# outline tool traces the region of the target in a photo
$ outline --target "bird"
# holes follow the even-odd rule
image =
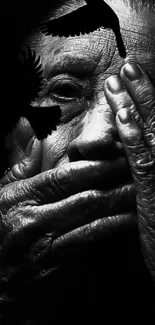
[[[126,51],[125,47],[120,30],[120,26],[118,17],[114,11],[105,1],[101,0],[85,0],[85,5],[73,11],[58,18],[49,20],[38,25],[42,33],[46,35],[70,37],[68,36],[79,36],[80,34],[84,34],[92,32],[97,29],[102,27],[105,28],[112,29],[116,37],[116,41],[120,56],[125,59],[126,55]]]
[[[10,118],[5,128],[5,134],[9,133],[15,126],[18,122],[21,117],[25,117],[30,123],[33,129],[36,136],[39,140],[42,140],[52,133],[53,130],[56,130],[57,124],[59,124],[61,116],[61,110],[59,105],[54,105],[50,107],[33,107],[32,102],[37,98],[39,93],[42,89],[43,75],[42,65],[39,57],[37,57],[36,52],[31,50],[29,46],[27,46],[27,54],[24,50],[20,49],[19,52],[16,63],[16,80],[15,84],[16,92],[15,108],[10,113]]]
[[[7,69],[4,64],[5,60],[1,65],[2,77],[3,82],[2,87],[2,96],[0,116],[0,121],[1,125],[0,130],[0,142],[1,156],[0,175],[1,178],[9,166],[8,156],[9,152],[5,144],[8,136],[12,135],[21,117],[27,118],[38,140],[43,140],[55,130],[61,119],[61,109],[59,105],[55,105],[48,107],[34,107],[33,102],[39,98],[39,93],[42,89],[43,77],[43,71],[40,57],[36,55],[36,52],[31,50],[31,48],[27,45],[27,50],[19,49],[18,55],[10,56],[10,62],[9,59],[9,54],[6,52],[7,62]]]
[[[38,11],[38,2],[34,0],[33,3],[28,1],[26,2],[18,8],[15,3],[8,14],[8,10],[4,11],[4,15],[1,16],[0,23],[0,27],[3,31],[3,34],[1,42],[0,61],[1,85],[0,125],[0,148],[1,152],[0,173],[0,179],[9,166],[9,161],[10,149],[7,144],[7,138],[13,136],[13,132],[17,130],[16,126],[20,120],[21,117],[25,117],[30,123],[33,129],[32,132],[40,140],[44,139],[56,129],[61,117],[61,111],[60,106],[56,105],[49,107],[33,107],[32,102],[35,98],[38,98],[39,91],[42,90],[43,72],[41,61],[35,51],[32,50],[24,45],[24,51],[20,50],[23,49],[23,44],[26,44],[25,40],[33,28],[33,24],[42,15],[43,9],[41,4]],[[56,0],[52,0],[52,6],[56,5]],[[21,60],[19,60],[19,51]],[[48,2],[45,0],[45,4]]]

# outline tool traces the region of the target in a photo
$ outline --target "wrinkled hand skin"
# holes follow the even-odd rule
[[[97,168],[102,168],[101,164],[97,166],[95,162],[86,161],[72,162],[63,166],[41,172],[41,143],[34,137],[30,126],[27,121],[26,127],[19,126],[18,142],[12,162],[13,166],[1,180],[0,199],[1,225],[0,234],[1,285],[2,291],[6,292],[7,285],[13,284],[13,293],[20,296],[24,285],[31,284],[34,280],[39,278],[55,267],[54,262],[48,256],[53,241],[60,236],[75,228],[93,220],[96,209],[96,191],[89,193],[90,184],[94,182],[93,178]],[[105,81],[104,90],[106,98],[116,117],[117,128],[129,162],[133,178],[137,191],[137,207],[139,238],[145,262],[153,280],[155,283],[155,91],[153,86],[142,68],[138,66],[141,72],[137,79],[130,81],[125,75],[125,66],[133,77],[135,69],[135,62],[122,67],[120,76],[111,76]],[[88,164],[90,171],[89,176],[82,172]],[[94,210],[89,206],[94,196]],[[85,194],[78,194],[80,191]]]
[[[0,250],[1,272],[1,288],[11,284],[17,291],[23,288],[23,284],[29,284],[40,277],[44,276],[48,271],[55,268],[53,257],[51,259],[51,246],[54,240],[70,231],[90,222],[95,220],[96,216],[96,208],[100,212],[100,207],[104,208],[106,215],[106,204],[109,205],[108,201],[101,191],[94,190],[90,190],[91,183],[95,185],[97,174],[106,173],[105,164],[87,161],[72,162],[56,168],[41,172],[41,143],[34,135],[27,120],[23,128],[20,123],[17,131],[18,137],[15,141],[14,155],[11,163],[13,166],[4,176],[1,180],[0,199],[1,226],[0,231]],[[85,167],[89,167],[89,173],[85,173]]]
[[[133,62],[131,62],[122,67],[120,74],[120,78],[117,76],[112,76],[107,79],[105,83],[105,94],[108,102],[116,115],[116,122],[119,134],[129,162],[132,174],[137,191],[137,210],[138,220],[139,238],[143,255],[147,266],[155,283],[155,90],[144,70]]]
[[[95,199],[96,191],[89,193],[89,188],[95,174],[95,170],[102,167],[87,161],[74,162],[41,173],[41,144],[34,136],[30,126],[27,121],[27,126],[21,129],[19,133],[22,132],[20,137],[18,133],[18,141],[21,141],[21,147],[19,144],[15,149],[16,155],[14,155],[13,166],[6,174],[1,181],[0,200],[1,221],[0,250],[1,265],[5,266],[1,269],[2,277],[2,282],[6,283],[10,281],[14,281],[14,272],[18,274],[18,267],[29,265],[31,271],[35,269],[35,271],[29,273],[30,279],[26,273],[27,282],[34,277],[43,275],[42,257],[44,258],[51,244],[57,237],[62,235],[66,232],[93,220],[94,211],[89,209],[89,200]],[[153,86],[144,71],[139,67],[140,71],[138,77],[134,80],[130,81],[125,75],[125,67],[128,69],[133,78],[136,68],[134,63],[127,64],[121,68],[120,77],[116,76],[112,76],[107,79],[104,85],[104,89],[107,100],[113,111],[116,116],[116,122],[119,134],[125,150],[131,169],[137,192],[137,206],[139,237],[144,258],[147,266],[154,281],[155,281],[155,163],[155,91]],[[83,168],[88,165],[90,169],[89,176],[82,172]],[[47,270],[53,267],[47,262]],[[81,191],[85,191],[83,195],[76,194]],[[93,208],[96,209],[95,203]],[[24,144],[28,142],[27,146]]]

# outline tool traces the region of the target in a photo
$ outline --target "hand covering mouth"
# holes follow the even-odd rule
[[[55,239],[71,231],[78,228],[86,225],[92,223],[92,227],[93,226],[93,222],[99,220],[116,216],[118,220],[120,215],[122,219],[122,215],[126,215],[129,213],[136,213],[136,190],[134,184],[125,184],[127,185],[120,186],[116,188],[109,191],[105,190],[100,190],[96,189],[82,192],[68,198],[68,203],[70,200],[70,212],[66,210],[63,215],[64,223],[62,226],[61,230],[57,232]],[[76,209],[72,202],[72,198],[76,199]],[[68,221],[67,214],[69,213],[73,216]],[[65,223],[67,219],[67,224]],[[96,222],[94,224],[96,227]],[[105,222],[104,225],[105,228]]]
[[[130,230],[137,227],[136,198],[136,189],[132,179],[129,165],[126,163],[126,159],[124,157],[113,163],[105,163],[104,169],[100,175],[98,174],[96,178],[90,186],[91,190],[78,193],[79,198],[89,198],[89,208],[87,207],[84,218],[82,215],[80,222],[81,223],[76,225],[76,216],[78,217],[79,213],[78,208],[74,215],[74,227],[67,232],[57,237],[51,245],[51,252],[55,254],[59,251],[62,253],[68,247],[86,244],[106,238],[111,238],[111,236],[120,234],[126,230]],[[84,204],[81,199],[80,207],[83,204],[83,212],[85,209]]]
[[[18,233],[15,234],[15,247],[12,243],[7,254],[7,261],[9,261],[8,255],[10,258],[10,262],[16,265],[16,259],[13,258],[18,256],[19,260],[24,258],[26,264],[23,264],[23,270],[30,264],[30,279],[38,276],[42,278],[43,270],[47,271],[55,266],[54,257],[58,247],[60,248],[73,242],[78,244],[79,240],[89,242],[91,238],[97,239],[105,236],[106,233],[111,236],[119,230],[129,226],[136,220],[136,190],[134,185],[131,180],[131,176],[129,167],[126,163],[125,157],[116,161],[110,162],[97,162],[83,161],[72,164],[67,164],[66,170],[67,180],[65,175],[62,183],[65,186],[68,179],[68,173],[71,174],[71,183],[75,184],[73,190],[70,184],[66,186],[65,193],[65,198],[60,198],[59,202],[55,201],[57,193],[52,194],[51,200],[51,193],[48,193],[47,202],[44,206],[36,207],[44,210],[41,221],[23,229]],[[34,277],[31,274],[31,267],[34,271]],[[19,274],[21,271],[21,267],[19,267]],[[50,207],[49,211],[45,209]],[[17,252],[19,249],[19,257]]]
[[[45,210],[45,214],[40,224],[44,230],[50,233],[50,230],[55,229],[53,236],[54,240],[64,234],[77,228],[100,218],[104,218],[110,216],[131,211],[135,211],[136,205],[136,190],[132,181],[130,169],[124,156],[114,161],[80,161],[64,165],[58,169],[58,173],[56,173],[56,178],[61,179],[59,184],[56,180],[56,184],[58,183],[60,189],[59,194],[59,203],[57,197],[57,193],[53,195],[53,191],[46,196],[47,202],[51,208],[50,210]],[[56,210],[59,213],[55,213]]]
[[[18,238],[13,241],[23,246],[23,249],[31,245],[31,239],[33,239],[34,244],[40,237],[42,238],[51,232],[51,241],[52,241],[68,232],[92,222],[98,219],[118,214],[122,214],[135,209],[136,203],[136,191],[134,185],[131,180],[131,176],[130,169],[124,156],[117,160],[111,161],[80,161],[68,164],[59,168],[53,173],[52,169],[47,176],[49,180],[49,184],[47,183],[49,191],[45,190],[45,198],[44,203],[36,206],[35,210],[39,218],[33,222],[21,228],[18,232],[13,235]],[[12,251],[14,245],[11,240]]]
[[[67,225],[67,229],[64,228],[63,233],[57,234],[56,238],[49,245],[46,257],[44,255],[43,259],[46,258],[48,268],[48,271],[44,273],[43,277],[52,272],[55,272],[55,265],[57,265],[57,261],[61,261],[63,254],[70,251],[76,256],[76,252],[78,249],[78,252],[86,246],[102,240],[102,242],[111,240],[111,238],[115,236],[117,237],[131,230],[137,226],[136,203],[136,190],[134,184],[128,181],[124,177],[123,181],[127,185],[119,185],[114,188],[101,190],[102,185],[97,182],[93,184],[95,188],[97,183],[100,189],[94,189],[78,193],[76,197],[79,197],[79,205],[77,205],[76,210],[73,209],[73,217],[70,221],[70,225]],[[54,268],[51,269],[51,257]],[[72,200],[71,196],[68,200]]]

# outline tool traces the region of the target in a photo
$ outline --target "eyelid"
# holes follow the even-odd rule
[[[50,81],[48,83],[49,85],[54,82],[59,81],[69,80],[74,82],[78,84],[78,85],[82,87],[84,82],[78,78],[70,74],[64,73],[65,74],[60,74],[56,75],[50,79]]]
[[[63,74],[55,76],[48,82],[47,87],[48,89],[47,94],[49,97],[53,96],[51,97],[57,98],[61,100],[61,99],[67,101],[74,100],[72,99],[80,97],[80,99],[83,95],[83,83],[85,83],[81,80],[80,80],[74,76],[66,74]],[[52,91],[56,86],[58,87],[60,86],[61,88],[61,85],[63,90],[63,86],[69,86],[74,88],[75,86],[75,93],[77,87],[77,96],[71,96],[73,97],[65,96],[67,97],[63,96],[54,94],[54,92],[52,95]]]
[[[60,101],[63,105],[64,102],[70,102],[76,100],[80,100],[83,98],[89,99],[92,98],[94,92],[94,88],[92,82],[87,78],[83,78],[82,80],[76,76],[69,74],[66,72],[55,75],[57,74],[54,75],[49,79],[44,78],[44,84],[42,90],[39,95],[40,100],[47,100],[47,99],[56,101],[56,102]],[[68,81],[75,83],[79,88],[81,92],[80,97],[74,98],[69,98],[52,96],[51,90],[53,86],[53,85],[56,81],[60,82],[64,80]]]

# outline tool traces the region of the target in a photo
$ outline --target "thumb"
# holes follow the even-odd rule
[[[35,137],[34,132],[30,124],[27,119],[21,118],[15,129],[13,131],[8,137],[6,141],[6,145],[9,152],[9,157],[8,159],[9,163],[9,167],[2,179],[1,178],[0,182],[3,186],[11,182],[31,177],[37,174],[41,171],[42,153],[42,149],[41,142]]]

